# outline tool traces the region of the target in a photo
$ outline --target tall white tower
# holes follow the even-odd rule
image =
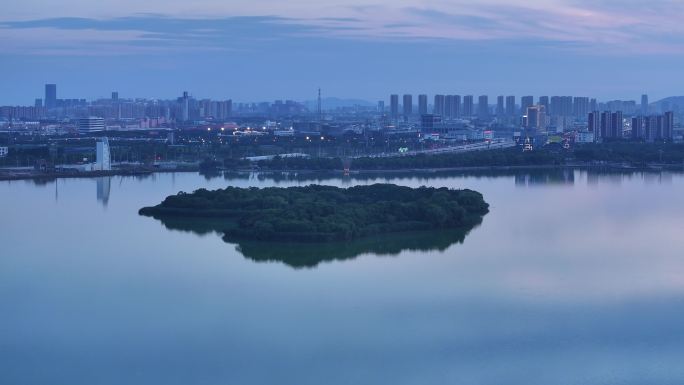
[[[99,170],[103,171],[107,171],[111,170],[111,164],[110,149],[107,137],[103,137],[102,140],[97,142],[96,153],[96,166]]]

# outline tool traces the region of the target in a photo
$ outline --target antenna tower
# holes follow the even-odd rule
[[[321,90],[319,86],[318,90],[317,109],[318,118],[319,124],[322,120],[322,107],[321,94]]]

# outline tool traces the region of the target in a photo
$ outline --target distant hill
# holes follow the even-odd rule
[[[672,96],[660,100],[650,104],[660,110],[664,107],[670,106],[666,109],[677,110],[684,110],[684,96]]]
[[[322,98],[322,110],[332,110],[343,107],[350,107],[357,106],[370,107],[375,106],[375,103],[370,102],[366,100],[358,99],[345,99],[333,97],[329,97],[325,98]],[[309,110],[314,111],[317,109],[317,100],[308,100],[303,102],[304,104]]]

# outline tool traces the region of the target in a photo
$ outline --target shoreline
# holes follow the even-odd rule
[[[664,171],[684,171],[684,165],[666,164],[652,164],[644,166],[626,166],[622,164],[576,164],[550,165],[489,166],[472,166],[437,168],[413,168],[391,169],[366,169],[353,170],[346,174],[341,170],[269,170],[247,169],[231,169],[217,170],[217,172],[251,173],[255,172],[267,175],[271,175],[287,173],[310,174],[338,174],[342,176],[350,176],[364,174],[434,173],[447,172],[470,172],[540,170],[583,169],[636,172],[649,171],[653,172]],[[48,180],[82,178],[91,178],[115,176],[142,176],[160,173],[189,172],[199,172],[199,168],[184,168],[180,169],[157,169],[123,170],[80,172],[58,173],[30,173],[11,175],[2,174],[0,169],[0,181],[31,180]]]
[[[79,172],[62,172],[48,173],[44,172],[36,173],[35,172],[27,173],[7,174],[0,170],[0,181],[35,180],[48,180],[65,179],[88,178],[92,178],[118,176],[144,176],[158,173],[181,172],[197,172],[199,169],[195,169],[183,168],[185,169],[150,169],[128,170],[95,171]]]

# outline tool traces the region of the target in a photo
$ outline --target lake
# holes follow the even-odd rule
[[[349,178],[298,176],[272,178],[256,174],[205,177],[195,173],[173,173],[136,177],[0,182],[0,384],[128,384],[318,384],[683,384],[684,376],[684,175],[672,173],[609,173],[563,170],[488,174],[439,173],[429,174],[353,175]],[[227,244],[217,232],[169,225],[137,214],[141,207],[157,204],[168,195],[200,188],[290,186],[315,183],[342,186],[388,182],[402,185],[465,188],[480,191],[491,206],[481,225],[462,236],[408,236],[304,252],[293,245]]]

